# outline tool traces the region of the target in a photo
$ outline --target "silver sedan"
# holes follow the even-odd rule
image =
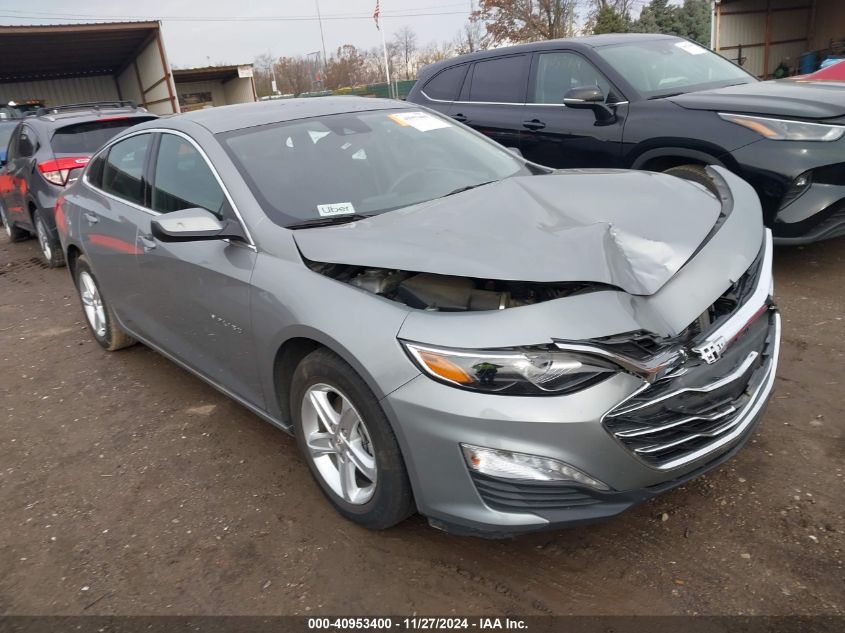
[[[142,342],[199,376],[264,419],[295,436],[318,485],[340,514],[369,528],[388,528],[418,510],[436,527],[455,532],[504,535],[608,517],[711,469],[738,451],[752,433],[773,388],[780,333],[778,315],[772,301],[771,241],[752,187],[726,171],[711,167],[704,183],[648,172],[545,169],[441,115],[400,102],[345,97],[278,101],[205,110],[135,126],[100,150],[56,207],[62,245],[93,336],[107,351]]]

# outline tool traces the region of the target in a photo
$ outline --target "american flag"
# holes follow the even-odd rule
[[[373,18],[375,22],[377,29],[380,30],[379,20],[380,14],[380,0],[376,0],[376,4],[375,9],[373,14]]]

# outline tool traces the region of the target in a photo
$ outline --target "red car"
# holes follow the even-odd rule
[[[828,81],[841,81],[845,82],[845,60],[841,60],[827,67],[806,75],[801,76],[799,79],[804,80],[810,80],[815,81],[819,80]]]

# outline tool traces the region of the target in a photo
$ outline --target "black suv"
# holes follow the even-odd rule
[[[102,145],[124,129],[158,117],[129,101],[75,104],[41,109],[19,120],[9,139],[5,159],[0,161],[0,217],[12,241],[27,239],[33,234],[37,236],[44,257],[50,267],[63,265],[64,261],[58,237],[54,209],[57,201],[66,186],[75,182],[90,158]]]
[[[624,34],[546,41],[469,54],[424,67],[407,99],[437,110],[471,126],[508,147],[517,148],[529,160],[552,167],[619,167],[668,172],[707,184],[704,165],[723,165],[751,183],[761,198],[765,220],[779,243],[806,243],[845,234],[845,90],[828,82],[761,82],[730,61],[688,40],[664,35]]]

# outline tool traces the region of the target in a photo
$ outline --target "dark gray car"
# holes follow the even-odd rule
[[[129,101],[74,104],[39,109],[19,122],[5,144],[0,161],[0,216],[11,241],[27,240],[32,234],[38,238],[43,257],[49,266],[54,267],[64,265],[54,217],[54,207],[65,188],[76,181],[92,154],[115,135],[139,123],[158,118]]]
[[[141,340],[275,425],[294,434],[320,489],[344,516],[367,527],[384,529],[418,510],[439,528],[492,535],[515,533],[607,517],[715,467],[744,445],[760,417],[773,386],[779,342],[779,317],[772,303],[771,239],[752,188],[725,170],[710,169],[708,186],[657,173],[598,170],[556,172],[527,162],[477,133],[436,113],[392,101],[345,97],[268,102],[205,110],[142,125],[115,139],[95,156],[57,209],[63,246],[93,336],[110,351]]]

